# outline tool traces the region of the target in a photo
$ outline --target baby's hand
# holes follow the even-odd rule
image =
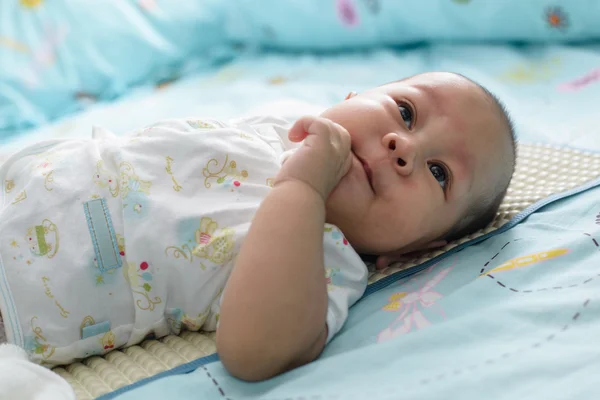
[[[345,174],[349,171],[352,161],[350,136],[346,129],[328,119],[310,116],[299,118],[287,134],[292,143],[304,141],[302,145],[284,164],[275,180],[275,185],[290,180],[296,180],[307,184],[317,191],[322,197],[325,202],[330,194]]]

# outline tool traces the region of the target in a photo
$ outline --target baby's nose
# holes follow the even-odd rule
[[[416,152],[413,142],[408,138],[399,135],[395,133],[389,133],[383,137],[383,145],[387,150],[396,170],[403,175],[407,175],[411,174],[414,168]]]

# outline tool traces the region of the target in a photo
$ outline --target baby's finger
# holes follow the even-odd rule
[[[341,142],[343,147],[342,147],[346,152],[350,152],[351,148],[351,138],[349,132],[342,126],[336,123],[335,124],[335,125],[339,132]]]
[[[351,139],[350,135],[346,129],[342,126],[334,122],[331,122],[332,129],[337,133],[334,134],[336,146],[342,157],[349,157],[351,150]]]
[[[291,128],[288,133],[288,137],[290,141],[295,142],[300,142],[308,136],[310,127],[317,118],[313,116],[304,116],[299,119],[295,122]]]
[[[405,263],[415,258],[413,255],[398,253],[389,253],[386,255],[378,256],[375,265],[378,270],[387,268],[393,264],[398,263]]]
[[[390,265],[390,261],[387,257],[383,256],[378,256],[375,263],[376,269],[377,270],[381,270],[386,268]]]

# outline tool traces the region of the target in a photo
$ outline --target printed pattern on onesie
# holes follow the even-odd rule
[[[324,245],[325,275],[329,300],[326,320],[328,327],[327,343],[340,331],[348,317],[349,308],[361,298],[367,286],[368,272],[366,265],[348,242],[339,228],[330,224],[325,224]]]
[[[219,317],[219,303],[242,242],[261,201],[267,195],[280,168],[281,147],[276,146],[279,134],[265,123],[258,130],[247,124],[232,126],[217,121],[189,119],[162,121],[121,138],[101,129],[94,130],[94,141],[59,141],[29,149],[3,166],[0,171],[3,187],[0,214],[0,288],[6,295],[0,301],[9,340],[27,349],[35,360],[52,364],[65,363],[138,343],[147,337],[177,334],[183,329],[215,331]],[[328,283],[329,305],[327,316],[330,340],[347,318],[348,308],[363,294],[367,277],[365,266],[337,228],[325,226],[325,278]]]
[[[112,265],[99,265],[91,235],[92,230],[86,215],[86,206],[93,203],[101,213],[94,220],[98,234],[103,225],[110,228],[112,237],[116,238],[122,230],[121,201],[110,192],[114,186],[98,187],[98,163],[111,157],[115,150],[113,141],[57,141],[31,146],[10,159],[0,170],[0,175],[3,182],[3,197],[0,222],[0,253],[2,260],[0,282],[4,295],[1,303],[9,340],[29,351],[33,359],[39,362],[60,363],[94,354],[100,354],[126,342],[129,335],[126,328],[112,330],[111,326],[127,326],[127,317],[119,314],[113,317],[113,310],[125,309],[132,300],[128,288],[116,266],[118,252],[113,249]]]
[[[151,183],[149,194],[142,191],[130,192],[123,200],[123,211],[127,261],[123,267],[133,293],[135,321],[128,345],[136,343],[149,336],[161,336],[171,333],[177,334],[182,330],[215,330],[218,322],[218,302],[253,217],[260,203],[270,190],[270,183],[280,167],[276,152],[251,129],[234,127],[214,120],[166,120],[135,132],[121,146],[122,161],[133,164],[141,179]]]

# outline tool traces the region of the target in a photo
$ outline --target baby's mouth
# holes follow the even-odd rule
[[[356,157],[361,163],[363,167],[369,184],[373,192],[375,192],[372,181],[372,171],[368,164],[368,163],[355,153],[354,153]]]

